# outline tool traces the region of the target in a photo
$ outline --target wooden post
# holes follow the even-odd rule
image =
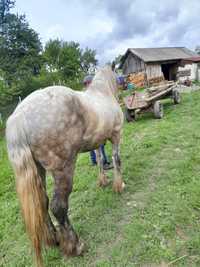
[[[148,88],[149,86],[147,76],[146,67],[146,63],[144,63],[145,74],[146,80],[146,84]]]

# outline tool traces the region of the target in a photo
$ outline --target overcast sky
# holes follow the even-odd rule
[[[99,61],[103,63],[113,59],[118,55],[124,53],[129,47],[151,47],[174,46],[184,46],[193,49],[200,44],[200,0],[109,0],[20,0],[16,0],[16,6],[15,11],[20,14],[25,13],[30,26],[38,32],[43,43],[52,38],[57,38],[69,41],[73,40],[79,42],[82,47],[88,47],[96,50]]]

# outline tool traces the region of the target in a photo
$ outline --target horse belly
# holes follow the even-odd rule
[[[83,136],[82,144],[81,148],[81,152],[85,152],[90,151],[96,149],[102,144],[104,144],[107,140],[111,138],[113,130],[113,122],[105,120],[103,118],[98,121],[100,122],[95,125],[91,125],[93,126],[88,127],[84,135]]]

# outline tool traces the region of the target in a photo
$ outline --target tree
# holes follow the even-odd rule
[[[0,100],[1,104],[5,101],[12,101],[12,99],[19,96],[24,97],[36,89],[45,87],[54,84],[63,84],[76,89],[80,89],[83,75],[91,69],[91,67],[96,66],[97,62],[95,58],[96,52],[88,48],[84,50],[81,49],[79,43],[73,42],[66,42],[58,40],[51,40],[46,43],[44,52],[38,35],[29,25],[26,19],[25,15],[17,15],[10,12],[10,9],[15,5],[15,0],[0,0]]]
[[[80,67],[81,59],[81,51],[79,47],[79,44],[75,42],[63,42],[59,60],[59,64],[58,64],[61,75],[64,80],[69,79],[74,79],[79,77],[81,71]]]
[[[97,64],[97,61],[95,57],[96,54],[94,50],[87,48],[84,50],[80,49],[79,43],[73,42],[68,42],[57,40],[49,40],[46,45],[44,51],[43,55],[46,65],[47,71],[56,73],[57,72],[61,80],[66,81],[71,80],[78,79],[84,74],[89,72],[89,70],[94,69]]]
[[[8,14],[11,8],[13,8],[15,4],[15,0],[0,0],[0,25],[3,26],[3,22],[4,24],[6,14]]]
[[[40,71],[42,63],[42,59],[41,55],[42,47],[40,40],[37,33],[31,28],[26,20],[25,15],[17,15],[10,13],[10,9],[14,6],[16,0],[0,0],[0,77],[1,81],[0,88],[0,94],[1,104],[5,99],[5,102],[9,101],[19,95],[24,96],[27,94],[27,88],[32,76],[38,75]]]
[[[48,67],[48,69],[51,73],[52,72],[58,71],[59,59],[62,47],[62,42],[59,40],[58,39],[54,40],[51,39],[46,43],[43,55],[45,61]]]
[[[42,49],[41,43],[39,39],[38,35],[34,30],[30,28],[26,20],[25,16],[20,16],[13,14],[7,14],[6,19],[4,23],[4,29],[3,33],[0,38],[0,68],[4,74],[4,78],[10,86],[14,82],[21,80],[28,75],[38,75],[41,65],[41,57],[40,53]]]
[[[78,77],[80,73],[80,65],[81,51],[79,47],[79,44],[74,42],[68,42],[60,41],[56,39],[57,40],[51,40],[46,44],[45,49],[43,55],[46,66],[46,68],[47,72],[56,73],[56,71],[59,77],[62,81],[72,80]]]
[[[122,55],[117,55],[119,56],[115,57],[114,61],[116,65],[119,65],[121,63]]]
[[[86,48],[85,51],[82,51],[81,60],[81,67],[84,73],[88,73],[91,70],[93,73],[95,69],[98,61],[97,60],[95,57],[96,55],[96,51],[88,48]]]

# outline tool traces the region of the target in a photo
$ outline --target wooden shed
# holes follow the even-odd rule
[[[153,84],[159,82],[163,80],[177,80],[178,66],[184,66],[182,60],[185,59],[198,56],[198,55],[188,49],[184,47],[163,47],[161,48],[129,48],[123,57],[122,56],[120,67],[124,75],[129,75],[129,76],[133,75],[140,73],[140,77],[144,77],[145,83],[149,85],[149,84]]]
[[[200,56],[194,56],[196,57],[191,57],[183,60],[182,62],[183,64],[178,69],[178,74],[181,74],[183,72],[187,72],[189,73],[188,77],[189,79],[195,81],[193,80],[200,81]],[[182,77],[180,77],[180,80],[184,80],[184,78]]]

